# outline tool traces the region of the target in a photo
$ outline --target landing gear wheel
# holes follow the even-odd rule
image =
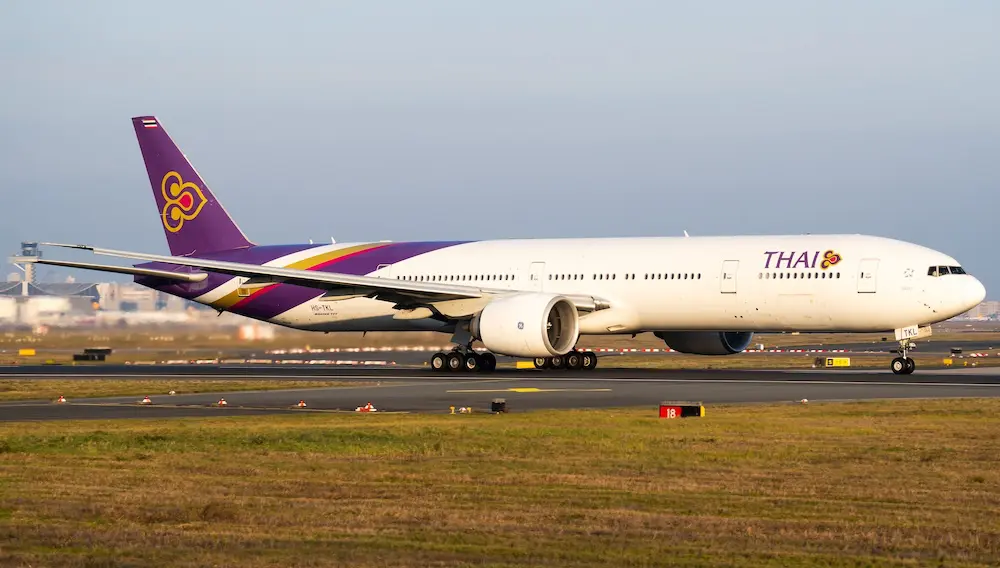
[[[589,371],[594,370],[597,366],[598,360],[596,354],[588,352],[582,353],[583,365],[583,369]]]
[[[439,352],[432,356],[430,363],[431,369],[435,371],[442,371],[446,370],[447,366],[447,355]]]
[[[447,369],[450,371],[460,371],[464,366],[465,362],[464,357],[461,353],[457,352],[452,352],[447,355]]]
[[[548,369],[551,363],[549,359],[544,357],[538,357],[533,360],[534,365],[536,369]]]
[[[565,369],[565,358],[562,356],[555,356],[550,358],[549,357],[550,364],[550,368],[555,369]]]
[[[583,358],[580,352],[572,351],[565,356],[565,364],[567,369],[572,370],[580,370],[583,366]]]
[[[464,358],[464,370],[470,372],[476,372],[482,369],[482,361],[479,355],[475,353],[468,353]]]
[[[913,373],[915,369],[915,361],[907,356],[907,351],[916,347],[909,339],[903,339],[899,341],[900,347],[898,352],[901,356],[893,359],[891,363],[891,369],[894,374],[908,375]]]
[[[491,372],[495,370],[497,365],[497,360],[495,355],[487,352],[482,355],[481,370],[484,372]]]

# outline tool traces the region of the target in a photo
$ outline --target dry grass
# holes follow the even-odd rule
[[[669,421],[654,419],[655,409],[459,416],[341,415],[88,423],[0,424],[0,565],[67,566],[320,566],[870,566],[994,566],[1000,559],[1000,471],[1000,400],[710,407],[706,418]]]
[[[212,380],[179,378],[170,380],[96,379],[4,379],[0,380],[0,401],[39,400],[54,400],[61,395],[71,399],[120,396],[166,394],[172,390],[179,394],[241,391],[370,386],[375,382],[353,382],[294,380]]]

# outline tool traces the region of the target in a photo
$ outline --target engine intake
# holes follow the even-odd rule
[[[753,336],[753,332],[656,332],[655,335],[666,343],[671,349],[685,354],[708,355],[729,355],[743,352],[749,345]]]
[[[494,353],[521,357],[545,357],[566,355],[576,345],[579,335],[579,319],[577,310],[573,303],[561,296],[541,293],[523,293],[496,299],[488,303],[482,311],[473,318],[470,327],[471,334]]]

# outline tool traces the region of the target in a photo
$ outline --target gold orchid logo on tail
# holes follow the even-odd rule
[[[175,171],[170,171],[162,178],[161,191],[165,201],[161,214],[162,221],[166,229],[171,232],[179,232],[186,221],[190,221],[196,218],[207,202],[202,190],[194,183],[184,181],[179,173]]]

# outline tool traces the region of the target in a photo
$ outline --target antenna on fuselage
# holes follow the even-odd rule
[[[334,238],[334,237],[331,236],[331,244],[336,244],[336,242]]]
[[[689,236],[688,232],[685,229],[683,232],[685,237],[688,238]]]

